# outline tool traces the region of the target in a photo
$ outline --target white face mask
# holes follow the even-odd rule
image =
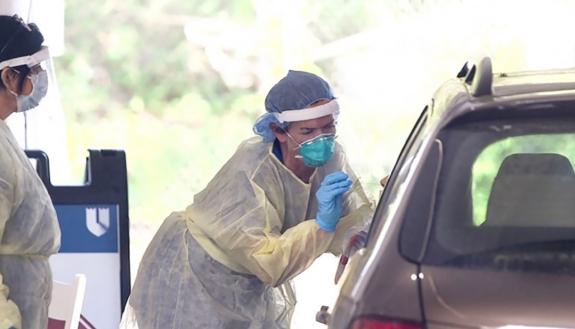
[[[33,74],[30,78],[32,83],[32,92],[28,95],[19,95],[11,91],[10,91],[17,99],[17,108],[16,112],[24,112],[34,108],[38,106],[41,100],[46,96],[48,87],[48,79],[46,71],[42,71],[37,74]]]

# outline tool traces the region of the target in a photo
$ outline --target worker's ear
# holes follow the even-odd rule
[[[275,136],[279,141],[280,143],[284,143],[286,142],[288,137],[285,131],[278,126],[277,124],[271,122],[270,127]]]
[[[5,88],[13,93],[17,94],[18,87],[19,81],[19,74],[15,71],[8,67],[3,69],[0,73],[0,77]]]

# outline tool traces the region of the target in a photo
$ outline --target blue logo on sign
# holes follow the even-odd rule
[[[56,204],[55,207],[61,231],[61,253],[96,252],[118,252],[118,205],[60,205]]]

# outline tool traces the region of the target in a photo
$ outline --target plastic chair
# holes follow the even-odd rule
[[[48,314],[49,318],[48,329],[77,329],[79,325],[81,311],[84,299],[86,284],[86,276],[83,274],[76,274],[75,279],[72,283],[64,283],[56,281],[53,282],[52,299],[49,307]]]

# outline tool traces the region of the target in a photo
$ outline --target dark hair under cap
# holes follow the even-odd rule
[[[44,38],[36,25],[32,23],[27,24],[17,15],[12,16],[0,15],[0,62],[11,59],[34,54],[41,49]],[[26,66],[19,66],[14,68],[24,77],[29,74],[29,68]],[[0,87],[3,87],[1,80],[0,81]]]
[[[15,58],[34,54],[41,49],[42,44],[44,41],[44,37],[35,24],[26,24],[18,15],[8,16],[0,15],[0,62],[3,61]]]

